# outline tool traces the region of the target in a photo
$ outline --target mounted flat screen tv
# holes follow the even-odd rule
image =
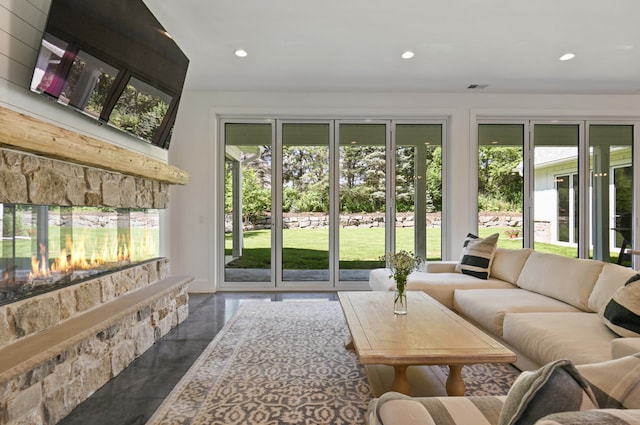
[[[53,99],[58,103],[81,113],[97,121],[128,133],[141,140],[168,150],[189,60],[141,0],[52,0],[39,53],[32,76],[31,91]]]

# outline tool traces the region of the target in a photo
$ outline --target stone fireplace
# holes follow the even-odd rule
[[[5,182],[0,189],[0,305],[81,281],[91,276],[154,258],[159,256],[159,209],[166,208],[168,187],[165,183],[50,159],[0,148],[0,181]]]
[[[159,256],[159,211],[167,206],[169,184],[187,184],[188,174],[167,164],[4,108],[0,109],[0,424],[55,423],[188,316],[188,285],[192,278],[170,276],[169,260]]]

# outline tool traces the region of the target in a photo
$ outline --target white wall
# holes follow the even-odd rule
[[[169,153],[169,162],[190,172],[191,182],[187,187],[175,187],[171,189],[169,213],[172,269],[179,274],[195,275],[192,291],[214,291],[222,272],[216,269],[217,249],[215,241],[224,236],[217,233],[220,219],[216,197],[219,183],[216,179],[216,170],[219,165],[216,121],[219,117],[304,118],[423,118],[448,117],[450,146],[447,163],[446,190],[448,214],[444,221],[449,230],[442,256],[455,260],[459,254],[461,244],[467,232],[477,230],[476,166],[477,151],[476,144],[475,123],[478,118],[534,118],[539,119],[578,118],[640,119],[640,96],[485,95],[481,94],[463,95],[388,93],[265,93],[243,92],[185,92],[174,132],[175,143]]]

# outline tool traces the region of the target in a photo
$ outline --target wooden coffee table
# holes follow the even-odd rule
[[[408,315],[394,315],[393,310],[394,291],[355,291],[353,292],[337,292],[352,338],[346,347],[355,349],[363,365],[388,364],[394,368],[393,390],[409,395],[409,383],[406,372],[408,366],[417,365],[448,365],[449,373],[446,384],[447,395],[465,395],[465,385],[461,373],[463,365],[481,363],[510,363],[516,361],[516,355],[493,338],[445,307],[422,291],[408,291]]]

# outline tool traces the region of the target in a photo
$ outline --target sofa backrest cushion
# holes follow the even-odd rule
[[[624,337],[640,337],[640,274],[636,274],[629,279],[624,285],[616,291],[611,299],[603,309],[599,313],[605,325],[618,335]]]
[[[517,286],[535,292],[563,301],[584,311],[589,311],[588,302],[589,297],[603,266],[603,262],[593,260],[564,257],[559,255],[542,253],[533,251],[529,256],[517,281]]]
[[[588,381],[595,395],[597,401],[600,408],[615,408],[640,409],[640,353],[620,358],[597,363],[580,365],[576,366],[582,377]]]
[[[638,272],[630,268],[611,263],[605,263],[590,295],[588,304],[591,311],[598,312],[607,304],[617,290],[623,286],[628,280]]]
[[[516,283],[524,265],[533,250],[528,248],[522,249],[513,249],[497,248],[496,252],[494,256],[491,268],[491,277],[505,281],[514,284]]]

